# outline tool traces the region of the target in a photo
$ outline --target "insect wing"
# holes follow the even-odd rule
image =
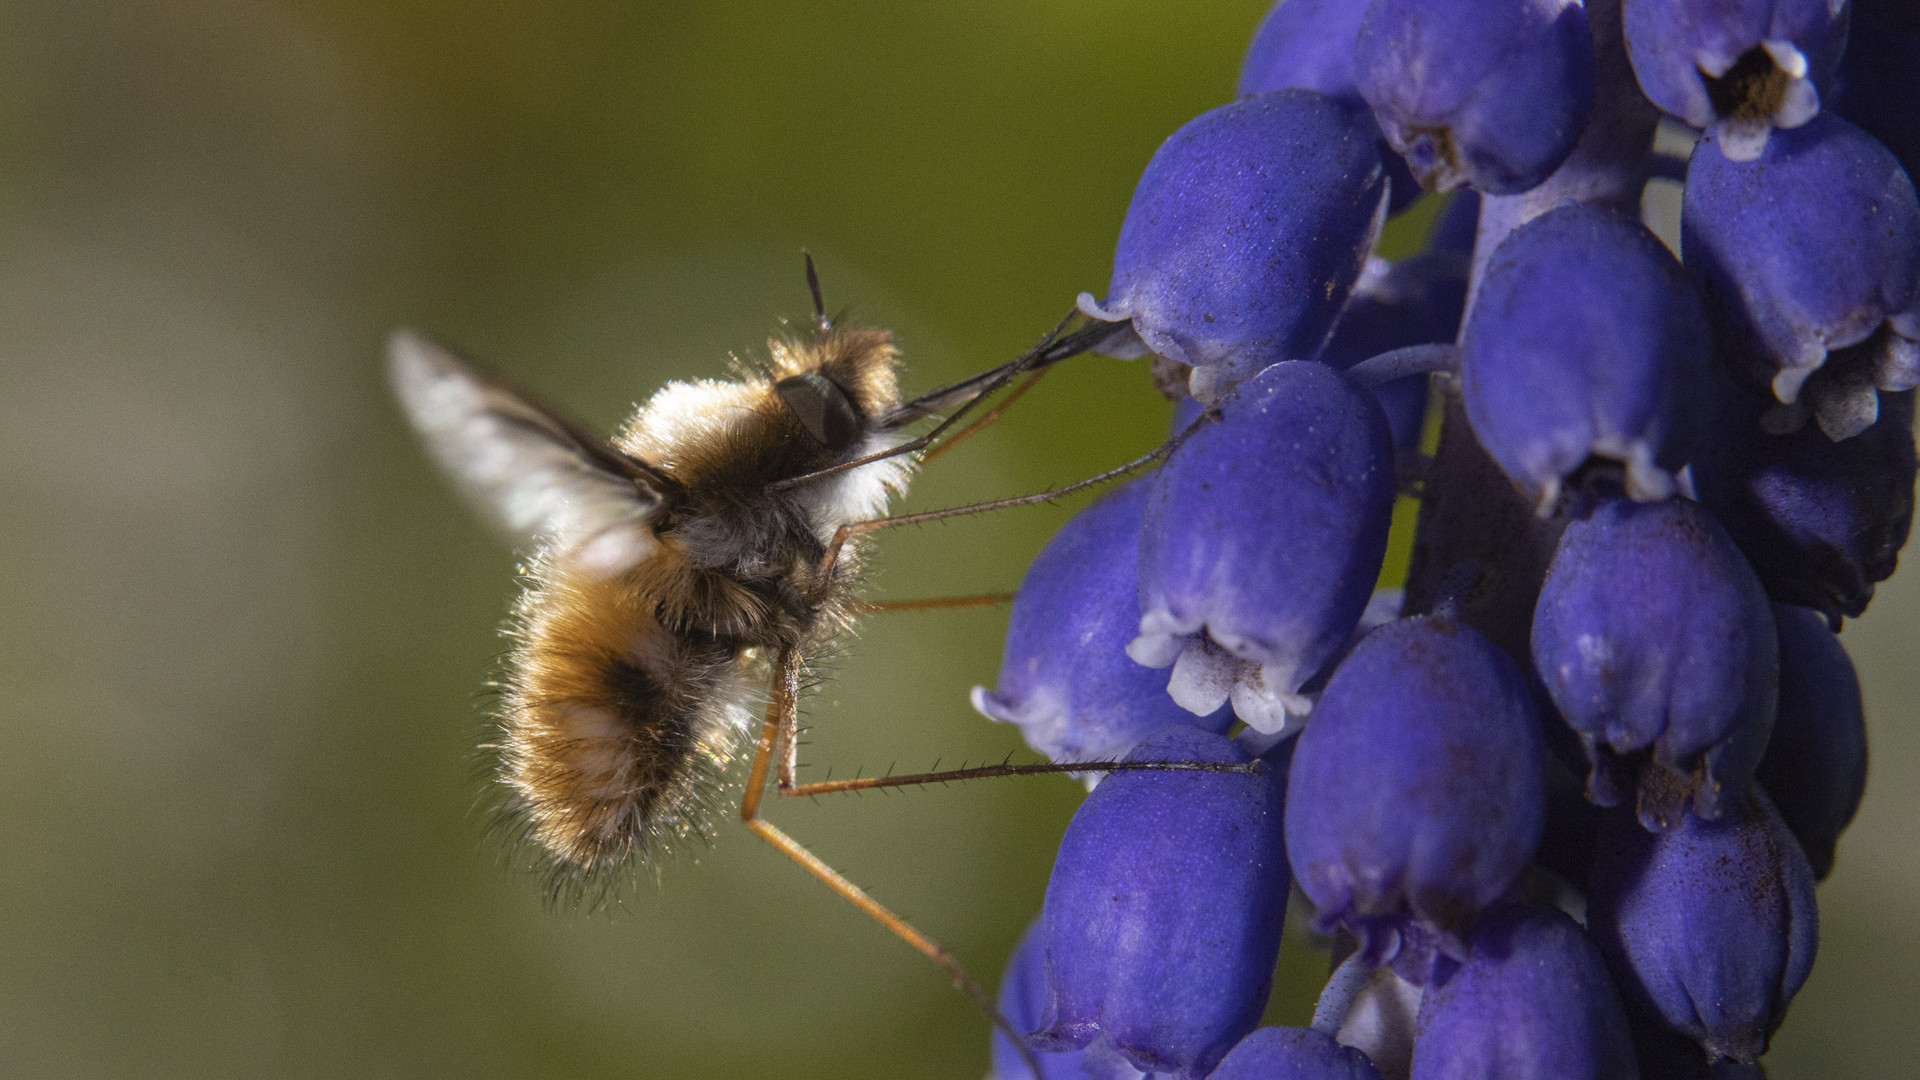
[[[389,343],[389,376],[400,403],[431,455],[471,504],[518,546],[544,545],[571,565],[602,577],[620,574],[646,559],[657,544],[653,527],[665,511],[668,480],[650,466],[624,454],[416,333],[397,331]]]

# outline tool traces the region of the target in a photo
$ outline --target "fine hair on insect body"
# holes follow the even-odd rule
[[[499,695],[496,776],[510,818],[540,852],[557,894],[603,894],[627,867],[708,830],[740,758],[752,753],[740,814],[746,825],[939,964],[1002,1027],[989,998],[952,957],[759,815],[769,774],[783,795],[809,795],[994,776],[1204,766],[1194,763],[1045,762],[807,784],[795,781],[799,700],[811,658],[849,629],[858,613],[1001,604],[1004,595],[867,603],[858,600],[864,533],[1049,500],[1126,475],[1164,457],[1184,435],[1121,467],[1055,490],[941,510],[884,516],[918,464],[987,424],[1051,364],[1099,346],[1115,331],[1106,323],[1067,332],[1071,317],[1022,357],[913,400],[901,398],[898,352],[889,331],[830,322],[808,258],[814,315],[811,331],[773,340],[758,365],[735,363],[734,379],[669,382],[608,441],[410,331],[398,331],[390,341],[389,372],[396,394],[430,454],[471,503],[527,554]],[[955,428],[985,400],[1024,376],[1027,382],[971,425]],[[770,679],[761,725],[751,723],[761,679]],[[926,433],[909,438],[907,427],[938,417]]]

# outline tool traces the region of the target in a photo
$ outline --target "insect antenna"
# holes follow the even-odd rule
[[[814,260],[809,249],[803,249],[803,256],[805,263],[805,275],[812,301],[815,326],[818,334],[823,335],[831,329],[831,322],[826,313],[823,294]]]

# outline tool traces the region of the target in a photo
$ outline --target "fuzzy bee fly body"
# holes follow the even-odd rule
[[[903,453],[844,468],[899,446],[898,428],[929,412],[901,404],[893,336],[882,329],[828,327],[823,319],[815,336],[773,341],[765,364],[728,380],[669,382],[611,440],[603,440],[417,335],[399,331],[390,342],[390,376],[405,411],[439,465],[477,508],[530,553],[524,589],[515,607],[499,713],[499,774],[514,812],[561,873],[593,873],[702,832],[731,764],[749,747],[755,669],[776,654],[802,655],[847,625],[859,560],[851,548],[825,559],[841,525],[877,516],[906,484],[914,459]]]
[[[512,816],[546,853],[556,892],[612,883],[605,873],[704,830],[735,760],[754,751],[739,815],[747,827],[936,964],[1014,1044],[1036,1076],[1041,1070],[1023,1036],[955,957],[760,815],[768,780],[787,797],[1007,776],[1126,770],[1252,771],[1257,763],[1076,761],[988,765],[915,774],[802,783],[797,780],[798,702],[806,656],[849,624],[856,610],[928,610],[1005,603],[1010,593],[855,605],[860,535],[880,529],[1046,502],[1118,479],[1161,460],[1214,414],[1209,412],[1163,446],[1117,468],[1049,491],[887,517],[889,498],[903,492],[921,450],[943,451],[992,421],[1050,365],[1109,344],[1117,330],[1098,320],[1068,334],[1072,314],[1022,357],[907,402],[899,396],[897,351],[887,331],[830,325],[809,258],[816,327],[811,337],[772,341],[765,365],[737,370],[735,379],[667,383],[607,442],[415,334],[400,332],[390,342],[390,375],[403,408],[444,472],[530,557],[511,625],[513,641],[502,686],[497,771]],[[975,407],[1023,375],[1027,379],[986,415],[947,435]],[[750,742],[756,679],[771,674],[764,719]],[[907,439],[902,428],[938,416],[926,433]]]

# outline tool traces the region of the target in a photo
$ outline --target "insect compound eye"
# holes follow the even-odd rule
[[[840,387],[827,377],[815,372],[807,372],[781,379],[774,388],[789,411],[813,437],[830,451],[839,452],[851,446],[859,436],[861,424],[859,415]]]

